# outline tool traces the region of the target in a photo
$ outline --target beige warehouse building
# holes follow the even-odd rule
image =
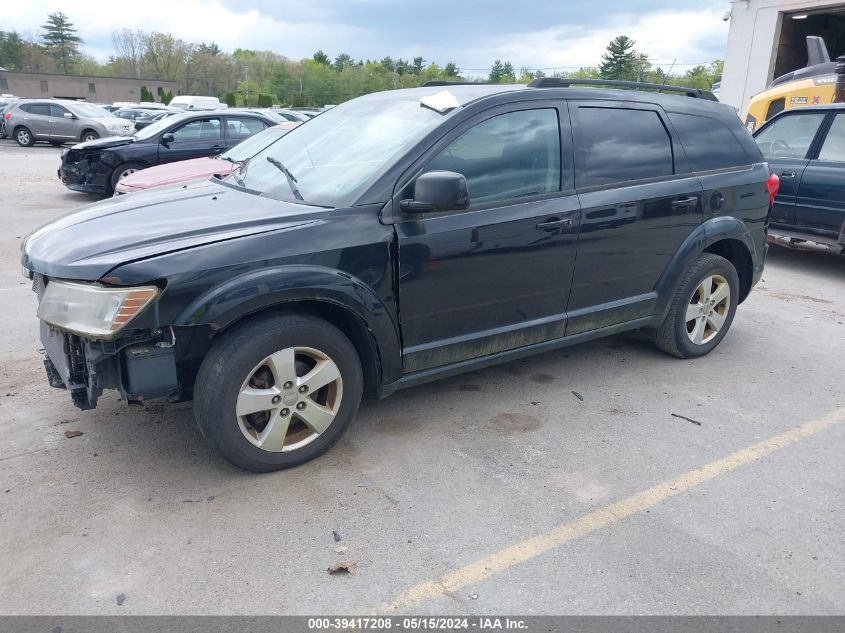
[[[823,37],[832,60],[845,53],[845,2],[841,0],[733,0],[724,18],[731,21],[719,99],[744,112],[751,97],[766,89],[774,78],[807,65],[806,36]]]
[[[178,88],[177,82],[151,79],[138,79],[118,77],[84,76],[42,73],[17,72],[0,70],[0,94],[9,94],[26,98],[62,98],[83,100],[99,103],[111,103],[119,101],[134,102],[141,102],[141,87],[147,88],[159,101],[162,93],[169,92],[176,96]]]

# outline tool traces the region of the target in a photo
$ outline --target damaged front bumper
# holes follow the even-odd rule
[[[148,399],[176,395],[180,391],[177,375],[175,342],[170,331],[151,330],[113,341],[100,341],[83,338],[40,321],[45,368],[50,386],[68,390],[75,405],[84,410],[95,408],[99,397],[105,389],[117,389],[125,401],[139,403]]]
[[[57,172],[60,181],[71,190],[93,194],[105,194],[107,190],[106,184],[112,168],[100,162],[98,152],[69,149],[62,151],[62,163]]]

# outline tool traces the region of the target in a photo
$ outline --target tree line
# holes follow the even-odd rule
[[[179,93],[217,96],[232,106],[281,104],[295,106],[315,106],[338,103],[370,92],[419,86],[428,81],[487,81],[497,83],[525,83],[546,75],[543,71],[526,68],[515,69],[510,61],[494,60],[487,76],[468,76],[452,61],[439,65],[420,56],[409,60],[387,56],[379,60],[356,60],[348,54],[340,53],[333,58],[320,49],[309,58],[293,60],[274,52],[238,48],[229,54],[213,42],[189,43],[168,33],[126,29],[115,31],[112,36],[113,54],[103,63],[84,52],[83,42],[69,18],[62,11],[48,15],[39,35],[26,37],[15,31],[0,31],[0,67],[11,70],[177,81]],[[552,72],[552,77],[638,80],[671,85],[686,85],[707,89],[721,78],[722,61],[697,66],[680,75],[651,64],[647,55],[636,50],[634,41],[623,35],[611,40],[598,66],[581,68],[573,72]]]

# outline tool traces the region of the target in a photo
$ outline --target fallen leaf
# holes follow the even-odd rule
[[[352,561],[345,562],[340,562],[330,566],[327,570],[329,574],[334,575],[345,575],[352,574],[354,569],[355,569],[356,563]]]
[[[65,431],[64,433],[65,437],[69,439],[77,437],[82,435],[84,434],[80,431],[76,430],[72,431]]]

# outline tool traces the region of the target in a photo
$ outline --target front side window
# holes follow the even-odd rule
[[[818,160],[830,161],[845,162],[845,116],[840,114],[835,117],[819,154]]]
[[[62,118],[68,110],[62,107],[57,105],[52,104],[49,106],[50,110],[50,116],[56,118]]]
[[[580,107],[578,111],[577,125],[581,143],[580,151],[583,157],[584,168],[580,180],[582,186],[603,186],[628,181],[668,176],[674,174],[673,155],[671,139],[657,112],[650,110],[592,107]]]
[[[213,118],[199,119],[190,122],[180,127],[173,132],[175,142],[192,142],[210,140],[216,140],[221,138],[220,123],[219,119]]]
[[[477,124],[449,145],[426,166],[426,171],[442,170],[461,173],[467,180],[471,203],[475,205],[545,194],[560,191],[561,158],[560,135],[557,111],[553,109],[537,109],[502,114]]]
[[[784,158],[799,159],[804,159],[826,114],[820,113],[813,113],[790,114],[776,120],[759,132],[755,138],[764,156],[768,159]]]

